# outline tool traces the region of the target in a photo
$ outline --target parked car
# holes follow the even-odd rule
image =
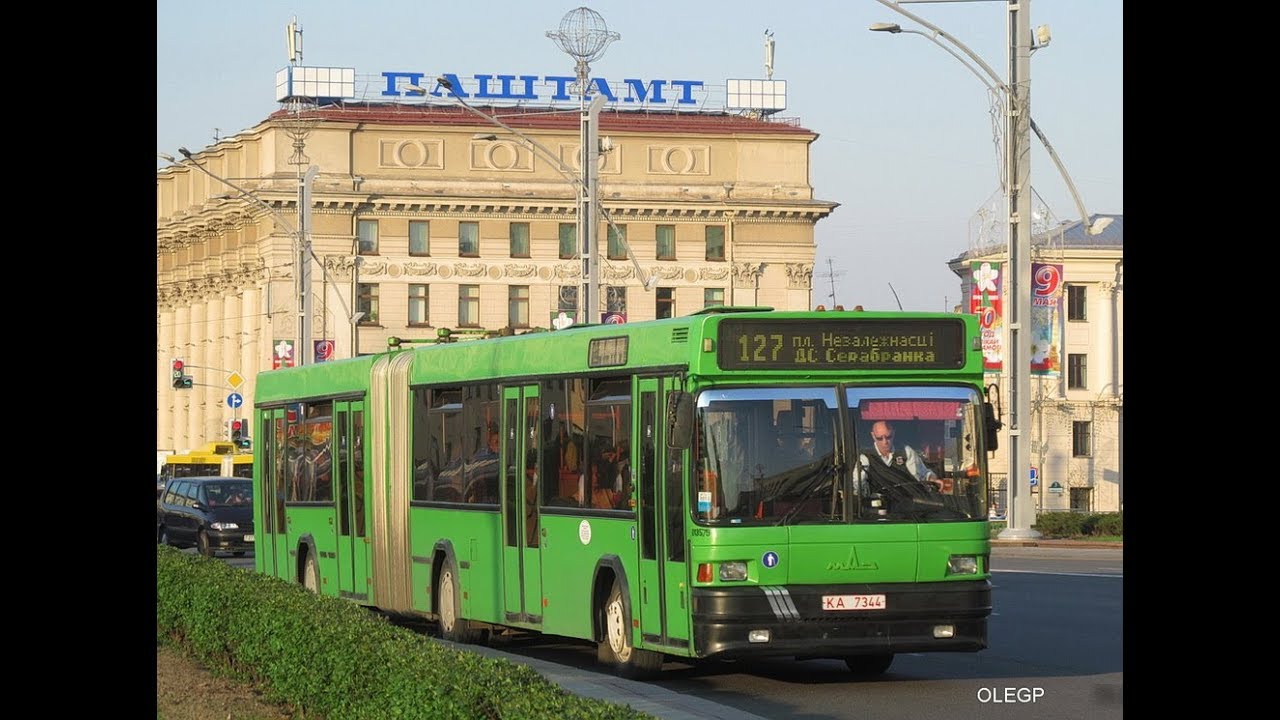
[[[252,481],[245,478],[218,476],[173,478],[169,480],[157,502],[157,537],[159,543],[179,547],[196,547],[201,554],[212,557],[219,551],[230,552],[239,557],[254,549]]]

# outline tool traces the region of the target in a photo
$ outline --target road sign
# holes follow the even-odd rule
[[[243,384],[244,380],[243,376],[233,370],[227,377],[226,381],[233,390],[237,390]]]
[[[1030,468],[1030,486],[1034,487],[1038,485],[1038,469],[1032,465]]]
[[[238,393],[232,393],[227,396],[226,402],[231,409],[240,408],[243,403],[243,397]]]

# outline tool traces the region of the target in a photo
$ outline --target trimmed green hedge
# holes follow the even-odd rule
[[[261,689],[270,701],[295,706],[304,716],[334,720],[476,718],[641,719],[652,717],[628,707],[572,695],[524,665],[449,648],[390,622],[353,602],[312,594],[300,586],[158,544],[157,593],[157,640],[177,646],[213,671]]]
[[[1096,536],[1123,536],[1122,513],[1097,513],[1093,514],[1069,512],[1047,512],[1039,515],[1032,527],[1046,537],[1057,538],[1064,538]]]
[[[1094,536],[1123,537],[1122,513],[1108,513],[1086,514],[1060,511],[1040,514],[1032,527],[1047,538],[1086,538]],[[1007,521],[990,521],[990,538],[995,539],[1007,526]]]

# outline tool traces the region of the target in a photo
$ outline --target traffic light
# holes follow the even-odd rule
[[[242,449],[247,449],[251,448],[251,441],[248,431],[249,427],[247,421],[242,419],[233,419],[231,422],[231,439],[235,446]]]
[[[183,359],[179,358],[175,358],[171,362],[172,387],[176,389],[190,389],[192,386],[192,380],[191,376],[185,374],[185,363]]]

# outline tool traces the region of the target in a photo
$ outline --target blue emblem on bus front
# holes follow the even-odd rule
[[[763,554],[761,561],[763,565],[768,568],[773,568],[779,563],[779,556],[774,551],[769,551]]]

